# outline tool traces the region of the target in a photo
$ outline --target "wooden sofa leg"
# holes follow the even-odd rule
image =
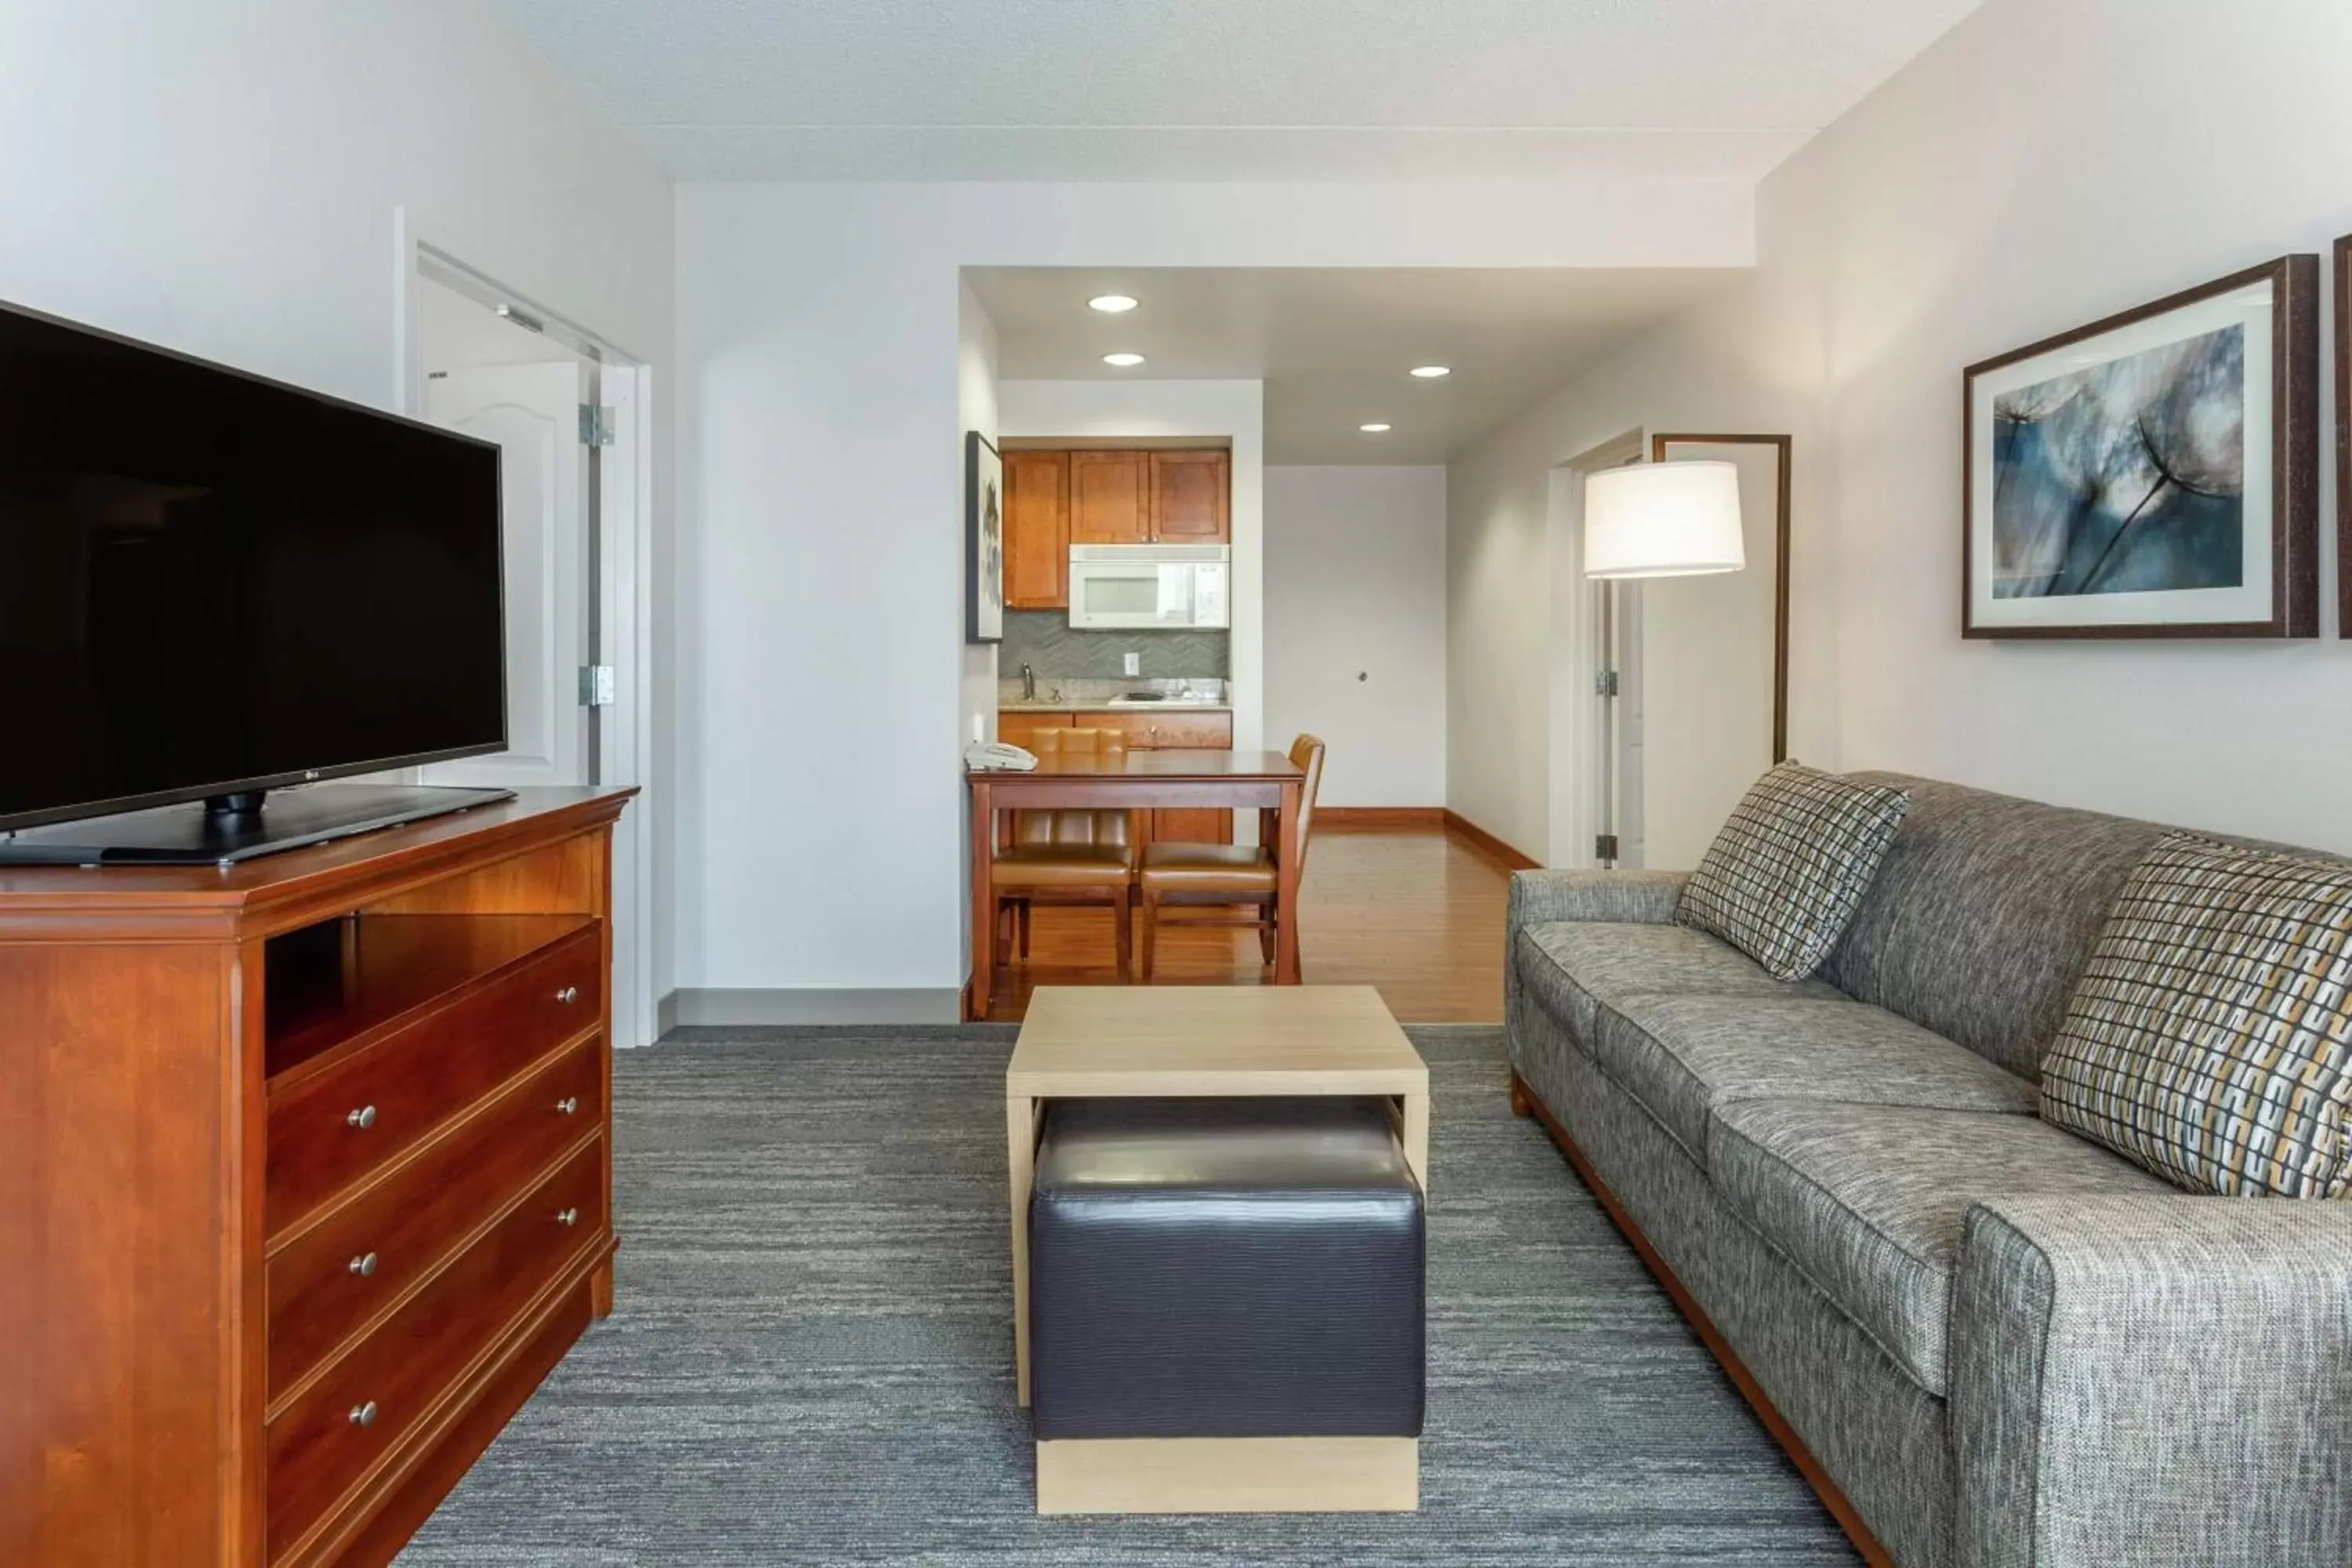
[[[1509,1077],[1509,1105],[1514,1115],[1520,1118],[1531,1118],[1534,1114],[1534,1107],[1526,1087],[1515,1069]]]

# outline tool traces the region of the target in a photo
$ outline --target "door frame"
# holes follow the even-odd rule
[[[594,473],[595,524],[588,552],[594,587],[593,661],[614,668],[614,702],[591,710],[598,784],[637,787],[639,796],[615,826],[614,1046],[625,1047],[652,1043],[658,1034],[655,973],[655,837],[651,795],[653,750],[653,372],[643,357],[499,281],[420,235],[405,207],[394,208],[394,407],[420,419],[425,409],[421,284],[427,279],[488,306],[524,312],[550,337],[598,363],[601,403],[614,411],[614,444],[601,450]]]
[[[1772,762],[1776,764],[1788,759],[1790,594],[1791,490],[1792,436],[1772,433],[1706,434],[1664,432],[1650,437],[1650,461],[1667,462],[1667,449],[1671,445],[1731,446],[1758,445],[1777,449],[1775,540],[1776,552],[1774,710],[1772,734]]]

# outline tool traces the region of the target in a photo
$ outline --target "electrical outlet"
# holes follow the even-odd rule
[[[1136,677],[1140,675],[1140,652],[1129,651],[1124,654],[1123,663],[1124,674],[1129,677]]]

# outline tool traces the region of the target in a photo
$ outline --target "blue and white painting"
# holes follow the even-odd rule
[[[1969,415],[1966,631],[1972,636],[2159,636],[2173,628],[2243,628],[2265,626],[2274,616],[2279,478],[2273,470],[2279,426],[2275,284],[2269,277],[2229,280],[2160,309],[2135,312],[1970,368],[1966,374]]]
[[[1993,399],[1990,593],[2000,600],[2239,588],[2246,584],[2247,329],[2234,324],[1999,393]]]

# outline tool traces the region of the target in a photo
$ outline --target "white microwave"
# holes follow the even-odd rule
[[[1073,628],[1112,629],[1230,628],[1230,547],[1223,545],[1075,545],[1070,548],[1068,580],[1068,620]]]

